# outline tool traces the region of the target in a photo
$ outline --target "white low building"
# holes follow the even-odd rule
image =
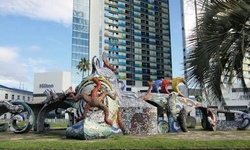
[[[35,73],[34,75],[34,79],[33,98],[34,96],[32,104],[33,103],[40,103],[46,100],[46,94],[43,92],[47,89],[53,89],[57,92],[55,93],[62,93],[62,92],[67,90],[71,85],[71,73],[69,72],[45,72],[43,73]]]
[[[243,89],[240,85],[234,84],[234,86],[223,86],[222,91],[223,96],[225,100],[226,104],[225,108],[233,110],[239,110],[243,111],[248,110],[249,105],[250,103],[250,99],[249,95],[245,94],[244,95]]]
[[[0,101],[11,100],[20,100],[26,102],[31,102],[33,98],[33,92],[25,90],[15,88],[11,88],[3,85],[0,85]]]

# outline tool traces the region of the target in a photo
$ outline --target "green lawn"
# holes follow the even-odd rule
[[[102,140],[85,141],[73,140],[68,140],[64,139],[58,140],[49,139],[41,140],[21,140],[11,141],[11,142],[7,140],[1,141],[0,145],[0,149],[57,149],[85,149],[89,148],[94,149],[120,149],[118,148],[127,149],[135,149],[158,148],[177,148],[182,149],[187,148],[185,149],[196,148],[249,148],[250,146],[249,140],[208,140],[210,141],[204,140],[185,140],[171,139],[167,140],[163,138],[154,138],[154,137],[146,139],[139,139],[135,140],[125,136],[126,137],[113,137],[108,139]]]
[[[38,150],[57,149],[73,149],[77,150],[82,149],[196,149],[223,149],[221,148],[230,149],[246,149],[250,148],[250,130],[240,131],[206,131],[198,129],[193,129],[186,133],[171,133],[151,135],[128,135],[120,136],[116,135],[106,139],[86,140],[82,140],[66,139],[65,133],[65,129],[68,124],[61,124],[59,125],[51,123],[51,128],[55,130],[53,130],[46,132],[42,134],[37,134],[33,131],[23,134],[16,134],[9,132],[0,132],[0,149],[34,149]]]
[[[209,148],[225,148],[229,149],[236,148],[244,148],[246,149],[250,147],[250,139],[224,139],[226,138],[218,139],[212,139],[214,138],[206,139],[188,139],[187,137],[193,134],[186,135],[182,133],[170,133],[158,135],[141,135],[137,136],[133,135],[117,136],[113,136],[107,139],[87,140],[78,140],[66,139],[65,135],[61,134],[53,133],[49,133],[39,134],[29,133],[28,135],[24,134],[18,134],[9,133],[8,138],[0,139],[0,149],[54,149],[108,149],[120,149],[118,148],[127,149],[149,149],[147,148],[156,149],[178,149]],[[210,133],[211,136],[224,136],[224,131],[222,134],[219,131]],[[180,136],[177,134],[182,134],[183,137],[175,138],[174,137]],[[1,132],[1,137],[4,136]],[[231,133],[234,134],[235,131]]]

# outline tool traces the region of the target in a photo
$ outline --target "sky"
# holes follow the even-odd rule
[[[5,86],[24,89],[25,90],[33,91],[34,73],[56,71],[71,71],[71,46],[72,18],[73,0],[0,0],[0,78],[0,84]],[[181,13],[180,0],[170,0],[170,19],[171,39],[171,43],[173,71],[173,77],[183,76],[183,51],[181,24]]]

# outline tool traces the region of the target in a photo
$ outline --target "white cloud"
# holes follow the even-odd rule
[[[32,73],[37,73],[44,72],[48,71],[46,69],[48,65],[52,63],[50,60],[39,58],[37,59],[29,58],[22,61],[24,62],[23,65],[24,66],[28,68],[30,68],[31,71],[32,69]]]
[[[40,51],[41,49],[42,48],[36,45],[32,45],[34,46],[31,46],[27,48],[28,50],[36,52],[36,51]]]
[[[26,16],[32,18],[44,20],[52,21],[64,24],[66,26],[71,26],[72,20],[72,18],[73,0],[0,0],[0,15],[19,15]]]
[[[11,87],[19,88],[20,84],[24,84],[25,87],[29,85],[29,89],[26,89],[32,91],[33,87],[33,76],[35,72],[45,72],[48,70],[46,69],[50,64],[54,63],[52,61],[45,59],[40,58],[34,59],[35,58],[30,58],[24,59],[26,58],[19,58],[21,57],[19,52],[21,52],[21,49],[14,47],[0,47],[0,75],[0,84]]]
[[[28,82],[29,80],[25,73],[26,73],[26,68],[23,67],[21,63],[21,62],[18,61],[18,56],[19,56],[17,48],[9,47],[0,47],[0,71],[0,81],[4,82],[5,79],[8,82],[12,81],[13,82]]]
[[[0,47],[0,55],[1,53],[0,57],[0,61],[4,62],[8,62],[13,60],[18,56],[17,52],[17,48],[11,47],[12,48],[4,47]]]

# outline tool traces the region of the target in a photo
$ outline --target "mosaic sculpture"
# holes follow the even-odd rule
[[[172,83],[172,80],[168,79],[163,79],[161,83],[161,89],[162,93],[165,93],[170,94],[170,93],[168,89],[169,85],[173,84]]]
[[[229,110],[221,110],[203,107],[196,107],[201,111],[202,115],[202,118],[201,123],[202,127],[206,130],[214,131],[219,130],[245,130],[249,127],[250,123],[250,118],[249,114],[245,113],[241,111]]]
[[[197,106],[201,106],[201,103],[198,102],[191,99],[179,96],[178,97],[179,93],[175,92],[171,92],[170,94],[162,93],[151,93],[150,91],[152,88],[153,84],[149,82],[149,88],[147,93],[143,98],[145,101],[157,107],[158,109],[158,131],[163,133],[170,132],[181,132],[179,131],[188,132],[186,123],[187,115],[189,112],[194,111]]]
[[[69,126],[66,131],[66,137],[76,139],[93,139],[106,138],[116,134],[150,134],[174,132],[187,132],[187,120],[191,117],[186,115],[198,108],[202,114],[202,127],[206,130],[230,130],[234,129],[243,130],[249,126],[250,122],[250,118],[248,114],[240,112],[213,110],[202,106],[199,102],[190,99],[180,92],[178,85],[181,83],[186,84],[185,78],[179,77],[171,79],[160,79],[153,81],[148,81],[148,91],[144,93],[142,92],[129,92],[125,91],[125,84],[117,78],[114,72],[118,69],[114,66],[110,65],[105,53],[104,52],[102,57],[104,65],[102,68],[97,57],[93,57],[92,62],[92,72],[88,77],[84,78],[80,84],[75,88],[75,92],[71,87],[61,94],[57,94],[55,90],[51,89],[46,89],[44,93],[47,95],[47,99],[39,106],[32,106],[36,115],[35,116],[30,106],[20,101],[6,101],[0,102],[0,116],[7,112],[11,112],[11,130],[15,133],[21,133],[28,132],[33,126],[36,133],[41,133],[49,127],[45,121],[46,115],[51,111],[59,108],[66,109],[69,114]],[[0,122],[0,130],[4,131],[7,125]],[[18,123],[25,121],[25,125],[20,127]],[[224,113],[224,121],[219,114]],[[171,84],[172,90],[168,89]]]
[[[79,84],[74,91],[70,88],[65,92],[63,97],[59,99],[70,106],[74,108],[73,117],[71,125],[66,131],[67,138],[86,139],[92,139],[109,137],[114,134],[154,134],[158,132],[172,132],[187,131],[185,118],[187,114],[192,109],[186,109],[187,102],[185,98],[178,96],[181,93],[174,92],[170,94],[166,93],[152,93],[156,84],[158,91],[161,86],[165,86],[165,90],[168,90],[167,86],[173,82],[170,80],[166,80],[166,85],[162,84],[162,80],[152,82],[148,82],[149,88],[147,93],[137,93],[124,91],[125,87],[124,83],[118,80],[114,72],[116,68],[110,65],[104,52],[102,58],[105,66],[101,68],[99,60],[97,57],[93,57],[92,62],[92,73]],[[58,99],[53,89],[46,93],[53,99]],[[38,131],[42,130],[42,123],[41,119],[44,113],[40,113],[38,119],[40,123],[41,127],[38,127]],[[180,78],[173,83],[180,83]],[[55,102],[45,106],[48,107]],[[163,109],[165,111],[159,111],[159,109]],[[158,118],[162,115],[162,119]],[[188,107],[194,107],[193,106],[187,106]]]
[[[186,121],[188,116],[186,115],[192,111],[194,111],[197,106],[201,106],[201,103],[185,97],[180,91],[178,87],[180,83],[186,84],[186,83],[185,79],[181,77],[176,77],[178,78],[173,78],[172,80],[168,79],[156,80],[153,82],[148,82],[149,87],[147,92],[143,99],[147,102],[157,107],[158,109],[158,117],[160,117],[159,121],[158,122],[158,128],[159,132],[181,132],[179,131],[187,132],[187,123]],[[170,93],[168,88],[171,84],[173,90],[174,91]],[[164,125],[164,129],[160,129],[163,127]],[[191,118],[190,115],[189,118]],[[195,118],[192,119],[195,120]],[[151,93],[154,92],[156,93]]]
[[[0,116],[8,112],[10,113],[10,117],[6,117],[7,120],[4,119],[3,121],[7,121],[10,126],[10,130],[15,133],[24,133],[30,131],[30,130],[33,126],[34,120],[34,114],[32,110],[26,103],[19,101],[0,101]],[[7,130],[7,128],[6,123],[2,123],[2,127],[1,125],[0,127],[2,130],[3,131]],[[8,118],[10,119],[7,119]]]
[[[118,100],[119,96],[117,94],[116,89],[119,88],[117,80],[113,72],[114,68],[109,65],[107,60],[104,61],[105,67],[101,67],[98,59],[95,56],[92,60],[92,74],[82,81],[76,88],[75,94],[71,95],[73,101],[82,101],[83,107],[82,109],[80,105],[80,107],[76,109],[76,123],[67,129],[66,134],[67,138],[74,138],[87,139],[102,138],[107,137],[113,134],[124,134],[124,126],[120,111],[118,108]]]
[[[79,84],[76,88],[75,92],[72,91],[73,95],[71,95],[72,100],[79,103],[81,102],[83,107],[78,107],[75,112],[75,117],[78,122],[67,129],[66,134],[67,138],[87,139],[91,139],[108,137],[114,134],[142,134],[157,133],[157,109],[140,98],[135,93],[122,91],[124,90],[124,84],[116,78],[114,71],[116,70],[113,66],[109,65],[108,60],[104,52],[103,57],[104,67],[100,67],[99,61],[95,56],[92,60],[92,73]]]

